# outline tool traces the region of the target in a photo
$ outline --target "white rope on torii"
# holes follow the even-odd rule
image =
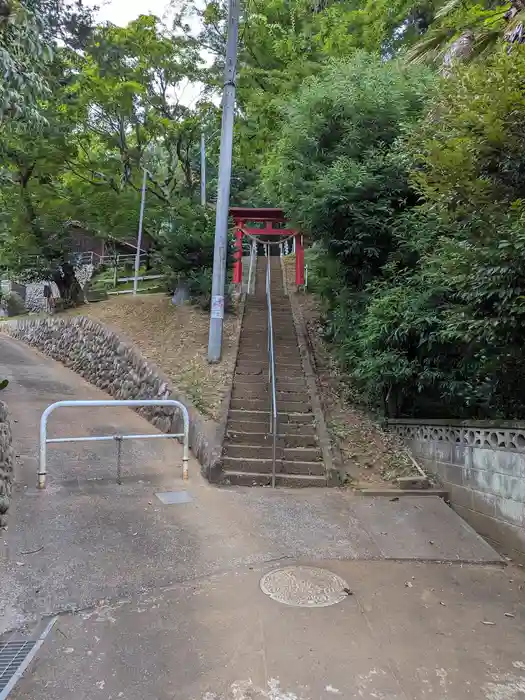
[[[294,238],[298,233],[293,233],[279,240],[274,242],[261,240],[257,235],[249,233],[241,227],[235,227],[245,235],[254,241],[263,245],[268,245],[283,244],[289,240]],[[276,234],[269,234],[272,235],[278,235]]]

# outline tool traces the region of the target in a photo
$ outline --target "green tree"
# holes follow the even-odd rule
[[[397,221],[393,248],[380,274],[366,289],[366,302],[357,310],[336,300],[331,318],[351,320],[350,331],[340,333],[337,352],[352,381],[370,405],[385,410],[388,416],[405,415],[429,417],[524,417],[525,406],[517,379],[523,372],[525,261],[524,212],[522,200],[525,182],[524,146],[521,126],[525,105],[521,75],[525,65],[524,49],[518,46],[511,56],[503,51],[484,64],[473,64],[442,83],[425,118],[398,148],[401,158],[412,170],[412,181],[423,203],[404,211]]]
[[[0,219],[3,244],[0,263],[27,276],[56,278],[59,285],[67,268],[69,281],[74,285],[74,276],[68,261],[70,220],[78,221],[95,235],[128,238],[136,233],[143,167],[148,167],[146,216],[143,229],[154,236],[182,198],[192,197],[197,189],[195,153],[198,148],[200,114],[182,105],[179,100],[184,82],[198,74],[198,59],[189,42],[162,33],[156,17],[143,16],[126,27],[99,27],[84,39],[82,52],[76,51],[75,44],[58,46],[48,72],[49,98],[39,106],[43,120],[37,137],[28,140],[22,127],[11,126],[0,133],[1,170],[3,211]]]
[[[0,85],[0,126],[5,124],[6,120],[15,120],[35,125],[41,122],[41,116],[38,107],[38,100],[49,94],[49,87],[41,65],[51,61],[51,48],[43,36],[43,19],[38,10],[31,11],[25,3],[20,0],[0,0],[0,71],[2,78]]]
[[[443,73],[448,74],[455,64],[485,57],[491,54],[503,40],[508,44],[525,42],[523,23],[525,16],[525,3],[521,0],[512,0],[505,2],[498,0],[447,0],[439,3],[428,30],[421,40],[410,49],[408,56],[410,60],[422,60],[434,63],[442,67]]]
[[[357,53],[350,61],[332,63],[304,84],[295,98],[283,110],[283,128],[264,170],[265,184],[271,197],[283,205],[294,221],[301,229],[323,243],[326,252],[341,263],[345,283],[360,292],[375,277],[391,251],[396,218],[413,197],[403,165],[392,153],[392,147],[405,125],[417,119],[428,96],[431,79],[426,71],[397,62],[384,62],[367,53]]]

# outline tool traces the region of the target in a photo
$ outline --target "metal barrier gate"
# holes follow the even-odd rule
[[[114,440],[117,445],[117,482],[120,483],[120,453],[123,440],[138,439],[177,438],[183,438],[183,457],[182,462],[183,480],[188,480],[189,442],[189,416],[187,408],[179,401],[169,399],[153,400],[112,400],[60,401],[52,404],[46,408],[41,417],[40,424],[40,452],[38,478],[38,488],[44,489],[46,484],[47,466],[46,462],[47,456],[47,444],[54,443],[102,441]],[[166,433],[140,434],[52,438],[47,438],[47,419],[55,409],[65,407],[116,407],[114,406],[131,407],[161,406],[179,408],[183,418],[183,433]]]

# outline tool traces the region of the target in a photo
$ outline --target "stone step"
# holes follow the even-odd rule
[[[258,377],[263,376],[268,377],[268,366],[239,364],[235,370],[235,375],[240,377],[244,375]],[[276,380],[287,379],[303,379],[304,375],[303,371],[297,368],[284,368],[281,366],[276,366]]]
[[[308,390],[306,382],[304,379],[298,380],[279,379],[276,383],[278,391],[292,391],[290,392],[299,391],[303,391],[307,392]]]
[[[268,383],[268,371],[263,373],[249,374],[239,374],[235,373],[234,377],[234,381],[240,381],[244,383],[252,383],[257,384],[265,382]]]
[[[266,473],[272,473],[273,463],[271,457],[265,458],[250,458],[225,456],[222,458],[223,470],[228,471],[263,474]],[[305,462],[282,460],[276,460],[276,474],[307,475],[323,476],[325,473],[324,463],[317,461]]]
[[[267,323],[268,315],[266,304],[264,306],[250,307],[251,306],[245,307],[245,314],[243,320],[247,324],[250,322],[264,324],[262,323]],[[285,317],[290,318],[292,317],[291,306],[276,306],[274,302],[272,305],[272,319],[281,319]]]
[[[228,424],[227,428],[226,437],[227,441],[233,444],[266,445],[272,442],[272,436],[269,431],[269,422],[267,423],[242,423]],[[278,433],[277,440],[280,447],[317,447],[318,441],[314,426],[293,426],[293,424],[285,424],[278,427]],[[241,425],[242,429],[237,429],[235,425]],[[256,433],[255,427],[259,428]]]
[[[269,412],[268,408],[255,410],[243,409],[232,409],[231,406],[228,415],[228,420],[236,421],[237,420],[245,422],[265,422],[269,417]],[[283,412],[279,414],[279,425],[287,424],[300,425],[314,425],[314,417],[312,413]]]
[[[234,375],[233,388],[253,394],[258,391],[269,392],[269,384],[268,373],[256,375]],[[308,388],[305,381],[300,379],[296,381],[289,381],[285,379],[276,378],[276,387],[278,393],[285,394],[305,394],[309,396]]]
[[[241,346],[245,343],[250,343],[255,339],[267,339],[268,333],[267,328],[265,327],[254,329],[244,327],[239,337],[240,345]],[[292,344],[297,344],[297,338],[294,332],[290,329],[279,333],[274,324],[274,340],[286,341]],[[285,323],[290,323],[289,319],[282,322]]]
[[[244,398],[249,399],[266,401],[267,405],[269,404],[271,394],[269,389],[258,387],[252,390],[249,389],[244,386],[234,385],[232,391],[232,399],[240,399]],[[291,402],[309,404],[310,400],[309,394],[305,392],[300,393],[286,392],[281,392],[277,391],[276,396],[278,409],[282,401],[287,403]]]
[[[253,336],[249,339],[241,340],[238,350],[244,352],[263,352],[267,357],[267,336],[265,333],[262,337]],[[274,347],[276,354],[278,353],[284,356],[291,355],[296,358],[299,352],[296,340],[294,339],[287,343],[279,342],[274,337]]]
[[[269,400],[261,399],[256,399],[238,398],[232,397],[230,406],[232,410],[263,411],[269,408]],[[307,413],[311,412],[311,406],[309,402],[297,402],[286,400],[278,400],[277,408],[279,412]]]
[[[239,360],[235,369],[236,374],[240,374],[261,375],[268,376],[268,372],[269,364],[267,359],[265,362],[245,362],[242,357]],[[304,373],[302,367],[295,366],[291,367],[287,365],[283,367],[283,365],[275,363],[275,369],[276,375],[281,379],[290,379],[295,380],[304,378]]]
[[[224,456],[244,459],[248,460],[253,459],[272,459],[273,451],[272,436],[268,436],[265,444],[238,444],[228,441],[224,447]],[[290,461],[302,463],[309,462],[322,462],[322,455],[320,449],[313,447],[284,447],[276,445],[276,459],[280,461]]]
[[[263,371],[263,370],[268,371],[268,359],[264,362],[252,362],[240,356],[237,361],[236,370],[241,373],[255,373]],[[279,362],[278,366],[276,365],[276,369],[295,371],[302,373],[302,365],[299,360],[294,362]]]
[[[435,496],[448,500],[449,495],[448,491],[441,489],[436,489],[432,488],[426,489],[405,489],[383,488],[362,488],[357,490],[362,496],[371,497],[381,497],[393,499],[397,499],[401,497],[409,497],[414,496],[418,497]]]
[[[429,477],[418,474],[412,476],[400,477],[395,480],[400,489],[414,489],[427,489],[431,487],[431,483]]]
[[[250,487],[257,486],[271,486],[272,479],[271,474],[235,472],[230,470],[223,471],[222,483],[226,485],[246,486]],[[325,476],[316,476],[312,475],[308,476],[302,475],[276,474],[275,483],[276,487],[288,487],[292,488],[317,486],[318,487],[324,487],[328,484]]]
[[[239,348],[237,361],[245,363],[268,364],[269,359],[269,355],[266,347],[252,348]],[[276,348],[274,352],[275,361],[284,364],[300,364],[300,357],[298,348],[297,347],[292,350],[281,351],[281,349]]]
[[[268,350],[267,337],[266,334],[260,338],[254,338],[241,342],[238,349],[241,352],[252,353],[263,352],[266,357]],[[295,341],[287,343],[282,342],[278,342],[274,338],[274,350],[276,354],[280,354],[284,357],[289,355],[293,357],[299,357],[299,352],[297,342]]]
[[[246,349],[239,349],[237,359],[237,364],[260,364],[268,366],[269,360],[269,354],[265,347],[264,349],[260,348]],[[295,352],[289,352],[281,353],[277,348],[274,352],[275,363],[288,366],[302,366],[298,348],[295,348]]]
[[[232,398],[237,399],[251,399],[270,402],[271,393],[268,388],[250,384],[245,384],[241,386],[233,385]],[[306,391],[279,391],[278,388],[276,394],[278,408],[281,401],[299,403],[310,403],[310,394]],[[250,390],[250,386],[255,386]]]

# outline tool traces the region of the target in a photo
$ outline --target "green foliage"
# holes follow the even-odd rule
[[[340,263],[345,283],[355,291],[362,290],[386,261],[391,250],[396,219],[406,206],[412,195],[403,165],[391,148],[405,127],[419,117],[432,82],[426,71],[396,62],[384,62],[366,53],[357,53],[350,61],[330,63],[317,77],[308,79],[284,111],[284,125],[280,136],[264,170],[265,183],[271,197],[281,203],[300,227],[322,242],[326,251]]]
[[[179,211],[162,229],[161,239],[158,253],[167,282],[169,291],[173,293],[176,289],[182,286],[186,288],[191,299],[205,308],[209,305],[211,297],[211,276],[213,261],[214,237],[214,222],[211,211],[198,207],[193,207],[187,202]]]
[[[281,131],[263,169],[268,194],[284,205],[292,218],[316,243],[308,255],[310,288],[322,298],[325,317],[324,332],[355,393],[370,407],[391,416],[456,417],[525,417],[525,403],[517,379],[525,369],[521,348],[525,341],[525,248],[523,192],[525,188],[525,140],[522,127],[525,116],[525,49],[518,46],[512,53],[496,51],[490,59],[464,67],[438,85],[426,74],[397,61],[382,62],[359,52],[347,61],[325,66],[315,78],[307,79],[283,111]]]
[[[31,11],[25,2],[18,0],[2,3],[2,12],[0,16],[0,73],[2,77],[0,84],[0,124],[8,120],[25,121],[33,125],[42,124],[42,117],[38,108],[37,100],[44,98],[50,91],[41,66],[51,60],[51,48],[42,36],[44,19],[38,9]]]
[[[423,37],[409,49],[408,56],[410,60],[422,60],[444,66],[445,71],[462,62],[487,58],[505,39],[513,41],[511,37],[517,25],[523,20],[521,0],[509,3],[496,0],[446,0],[438,3],[431,24]],[[511,6],[518,8],[515,13]]]
[[[29,118],[0,130],[0,184],[0,265],[27,279],[53,278],[70,298],[71,292],[66,285],[75,281],[68,263],[71,246],[70,221],[79,222],[85,230],[99,237],[129,238],[137,230],[143,167],[148,169],[144,231],[154,238],[181,197],[193,197],[197,188],[194,153],[198,147],[199,127],[198,110],[192,112],[174,99],[189,81],[198,77],[200,61],[195,45],[185,38],[167,34],[154,16],[142,16],[126,28],[107,26],[84,32],[86,15],[79,3],[77,15],[56,0],[34,0],[45,20],[40,31],[47,42],[55,45],[52,61],[46,68],[47,100],[38,102],[38,112],[41,118],[37,131]],[[71,27],[79,29],[72,35]]]
[[[388,414],[430,417],[525,417],[525,403],[517,379],[525,369],[523,354],[525,311],[525,256],[524,209],[521,197],[525,184],[525,138],[520,127],[525,117],[525,97],[522,80],[525,64],[525,50],[519,47],[511,54],[499,53],[483,66],[474,64],[441,84],[424,119],[394,147],[397,163],[404,164],[420,198],[397,217],[386,258],[359,294],[352,293],[351,279],[357,270],[338,272],[319,256],[312,258],[312,280],[326,301],[327,318],[326,330],[338,358],[365,403]],[[337,262],[346,266],[348,259],[338,257]]]
[[[210,308],[215,224],[215,212],[187,202],[180,203],[177,212],[162,229],[158,252],[158,257],[168,284],[168,289],[172,293],[180,287],[185,287],[189,294],[190,300],[206,310]],[[226,264],[229,269],[233,259],[233,244],[231,240],[226,253]],[[229,307],[229,298],[226,299],[226,311]]]
[[[168,282],[172,291],[182,282],[186,282],[195,271],[212,267],[213,258],[214,232],[214,223],[211,212],[202,208],[192,208],[188,204],[179,211],[163,229],[159,250],[159,254],[168,276]]]
[[[2,309],[6,312],[8,316],[13,316],[22,314],[26,312],[25,305],[23,300],[20,295],[15,292],[10,292],[1,296],[0,305]]]

